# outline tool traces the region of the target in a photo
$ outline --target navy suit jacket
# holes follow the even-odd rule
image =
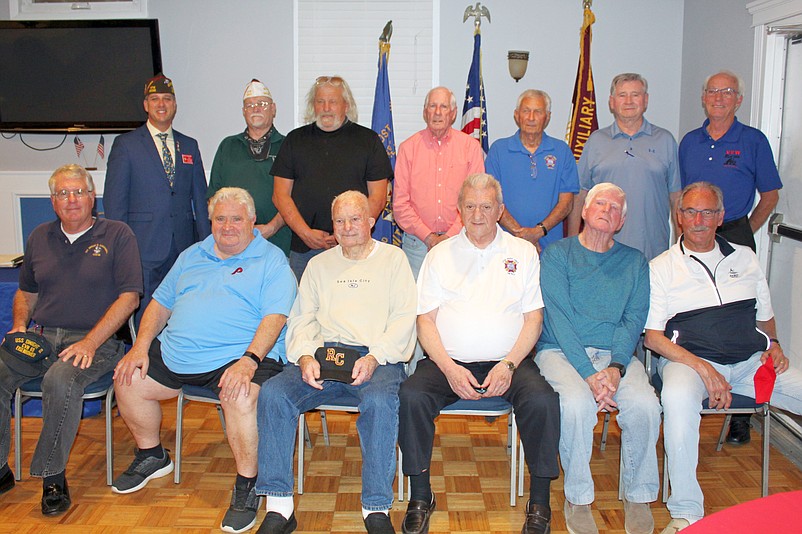
[[[123,221],[131,227],[137,239],[143,264],[160,264],[169,256],[171,239],[175,239],[176,248],[179,253],[195,242],[208,236],[211,230],[206,201],[207,185],[200,153],[195,140],[174,130],[176,175],[173,190],[169,186],[161,159],[147,126],[143,125],[135,130],[119,136],[115,139],[108,160],[103,197],[104,211],[107,218]]]

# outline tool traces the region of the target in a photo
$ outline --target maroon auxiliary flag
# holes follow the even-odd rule
[[[596,99],[591,64],[591,57],[592,25],[595,21],[595,17],[591,10],[588,2],[586,2],[580,41],[580,55],[572,102],[573,106],[571,118],[567,128],[566,140],[576,160],[580,159],[586,142],[593,131],[598,130],[598,124],[596,112]]]

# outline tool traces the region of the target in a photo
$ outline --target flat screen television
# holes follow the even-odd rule
[[[0,132],[119,132],[133,129],[144,123],[146,116],[142,104],[144,83],[162,70],[158,21],[151,19],[125,19],[121,20],[61,21],[0,21]]]

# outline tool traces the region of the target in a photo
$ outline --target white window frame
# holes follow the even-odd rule
[[[44,0],[10,0],[10,20],[19,20],[43,19],[50,20],[83,19],[132,18],[147,18],[147,0],[80,1],[66,2],[59,2]]]

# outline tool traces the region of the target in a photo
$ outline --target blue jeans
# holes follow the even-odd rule
[[[289,255],[289,264],[296,277],[298,283],[300,283],[302,276],[309,261],[315,256],[325,251],[327,249],[313,249],[303,253],[291,251]]]
[[[258,401],[258,426],[259,434],[257,494],[277,497],[291,497],[293,493],[293,453],[299,414],[313,409],[323,404],[335,404],[345,397],[358,398],[360,412],[357,423],[362,455],[362,507],[371,511],[385,511],[391,508],[393,501],[392,485],[396,469],[396,457],[395,450],[398,431],[399,387],[405,376],[403,364],[378,365],[369,381],[359,386],[353,386],[333,381],[324,381],[322,390],[315,389],[302,381],[300,368],[293,364],[286,365],[284,371],[267,381],[261,389]]]
[[[667,456],[671,491],[667,506],[672,518],[683,518],[692,523],[704,517],[703,493],[696,477],[698,459],[700,415],[703,400],[709,397],[703,381],[696,371],[686,365],[660,357],[659,372],[663,381],[661,396],[664,413],[664,443]],[[708,361],[725,379],[732,387],[732,393],[754,398],[754,375],[761,364],[760,359],[762,352],[756,352],[748,360],[730,365],[724,365]],[[796,369],[789,369],[777,376],[771,399],[772,405],[802,415],[802,372]]]
[[[535,359],[542,373],[560,397],[561,419],[560,458],[565,474],[564,490],[567,501],[579,505],[590,504],[594,499],[594,485],[590,468],[590,463],[593,446],[593,430],[598,422],[597,405],[589,386],[559,349],[549,349],[538,352]],[[624,495],[629,502],[644,503],[656,500],[659,487],[656,447],[660,426],[660,405],[654,390],[649,382],[643,364],[634,356],[628,364],[626,371],[613,398],[618,406],[617,421],[621,429]],[[606,368],[611,360],[610,351],[586,348],[587,354],[597,371]]]
[[[413,234],[404,232],[402,243],[402,249],[407,257],[415,279],[417,280],[422,263],[428,251],[427,245]]]
[[[42,430],[34,453],[30,470],[32,476],[41,477],[56,475],[64,471],[77,433],[82,414],[83,402],[82,398],[85,388],[113,369],[123,355],[124,347],[123,342],[109,339],[96,350],[91,367],[82,369],[73,365],[73,360],[66,362],[56,359],[43,375],[42,388]],[[19,386],[33,379],[13,372],[0,360],[0,467],[7,460],[10,449],[10,400]],[[88,331],[57,328],[45,328],[42,334],[52,346],[55,354],[83,338]]]

